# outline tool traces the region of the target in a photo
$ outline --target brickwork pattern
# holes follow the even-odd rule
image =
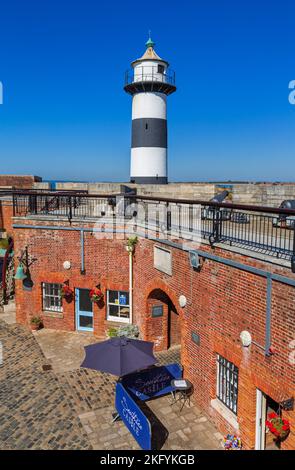
[[[265,341],[266,305],[266,280],[262,277],[209,260],[203,260],[199,271],[191,270],[187,252],[171,247],[173,272],[172,276],[154,269],[153,256],[154,241],[139,239],[134,256],[134,322],[138,324],[143,338],[155,341],[158,349],[166,349],[168,342],[168,314],[167,297],[176,308],[180,321],[181,345],[181,359],[186,376],[193,382],[195,390],[194,399],[198,404],[217,424],[222,433],[236,430],[211,405],[211,400],[216,398],[216,355],[220,354],[239,367],[239,393],[237,423],[245,448],[254,448],[255,439],[256,387],[278,402],[295,395],[294,365],[289,362],[290,342],[294,339],[295,289],[273,280],[272,309],[272,345],[276,353],[267,359],[262,349],[253,344],[249,350],[242,348],[239,337],[242,330],[250,331],[256,343],[263,346]],[[19,249],[28,244],[30,254],[39,258],[32,268],[32,278],[35,284],[32,292],[23,291],[19,282],[17,288],[17,320],[25,324],[31,315],[42,312],[40,283],[44,281],[51,282],[62,282],[68,278],[72,287],[92,287],[100,281],[104,291],[111,289],[128,290],[128,255],[124,246],[124,240],[98,240],[89,234],[85,234],[85,258],[86,276],[80,275],[80,254],[79,233],[30,229],[16,231],[16,245]],[[216,247],[214,253],[219,256],[290,277],[295,277],[288,269],[279,267]],[[74,303],[65,304],[62,318],[44,317],[46,327],[68,330],[75,330]],[[103,335],[107,327],[105,304],[102,308],[95,306],[94,318],[95,334]],[[282,446],[286,449],[295,449],[295,411],[282,413],[290,420],[292,432]],[[164,315],[160,318],[151,318],[151,306],[160,300],[164,306]],[[187,306],[181,310],[178,301],[179,295],[186,295]],[[63,271],[62,262],[67,259],[72,262],[71,271]],[[200,336],[200,345],[193,343],[191,335],[193,331]],[[210,247],[202,246],[203,250],[212,251]]]

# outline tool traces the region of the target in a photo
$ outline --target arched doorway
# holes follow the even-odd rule
[[[180,344],[181,340],[181,330],[180,317],[175,305],[169,296],[160,288],[155,288],[149,294],[147,300],[147,326],[146,330],[147,334],[147,339],[154,342],[156,350],[164,350]]]

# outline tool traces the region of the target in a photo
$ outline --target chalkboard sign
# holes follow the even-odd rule
[[[193,332],[192,332],[191,336],[192,340],[195,344],[200,345],[200,337],[197,333]]]
[[[152,317],[159,317],[163,316],[163,305],[158,305],[160,306],[153,306],[152,309]]]

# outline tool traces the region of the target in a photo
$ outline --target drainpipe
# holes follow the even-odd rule
[[[133,246],[131,250],[128,250],[129,254],[129,300],[130,318],[130,324],[133,324]]]
[[[129,257],[129,313],[130,311],[129,319],[129,323],[132,324],[133,322],[133,254],[134,246],[130,246],[126,245],[126,249],[128,253]]]

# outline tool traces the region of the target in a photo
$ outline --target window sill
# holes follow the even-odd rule
[[[211,407],[221,415],[233,428],[237,430],[239,429],[239,425],[237,420],[237,416],[230,410],[217,398],[212,400],[211,401]]]
[[[58,318],[63,319],[64,315],[63,316],[63,312],[44,311],[42,311],[42,315],[45,317],[50,318]]]
[[[129,319],[125,319],[118,317],[108,317],[107,320],[108,322],[117,323],[130,324],[130,319],[128,318]]]

